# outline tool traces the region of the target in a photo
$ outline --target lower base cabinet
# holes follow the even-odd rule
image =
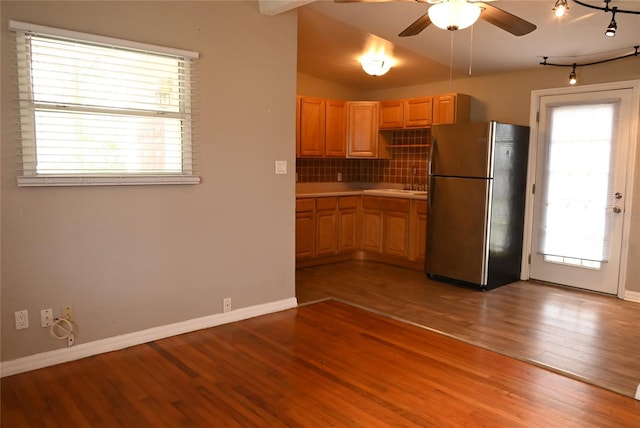
[[[421,269],[424,263],[425,253],[427,210],[426,200],[371,196],[339,196],[297,199],[296,208],[296,259],[303,265],[330,262],[343,256],[358,255],[365,259],[369,259]]]

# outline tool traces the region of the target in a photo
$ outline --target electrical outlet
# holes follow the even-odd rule
[[[51,309],[44,309],[40,311],[41,319],[41,327],[48,327],[52,326],[53,322],[53,310]]]
[[[232,308],[231,303],[231,298],[227,298],[223,299],[223,312],[227,312],[231,311]]]
[[[73,322],[74,318],[74,310],[72,305],[68,305],[63,307],[62,312],[62,318],[64,318],[71,322]]]
[[[28,314],[28,310],[22,310],[20,311],[16,311],[15,314],[15,318],[16,330],[25,329],[29,327]]]

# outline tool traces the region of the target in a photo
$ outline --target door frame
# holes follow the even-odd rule
[[[640,139],[639,119],[640,113],[640,80],[632,80],[600,84],[536,90],[531,91],[530,114],[529,125],[531,129],[530,136],[525,205],[525,211],[521,277],[522,281],[530,279],[530,257],[533,234],[534,198],[533,190],[534,186],[538,148],[539,122],[539,108],[542,96],[565,95],[623,89],[628,89],[632,90],[631,113],[631,121],[629,131],[629,142],[627,162],[626,187],[624,198],[625,209],[623,219],[623,226],[620,260],[620,270],[618,280],[617,295],[620,299],[625,297],[630,232],[631,224],[632,205],[634,192],[633,188],[636,158],[636,148]]]

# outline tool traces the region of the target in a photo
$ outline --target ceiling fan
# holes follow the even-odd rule
[[[406,28],[398,35],[401,37],[413,36],[418,34],[429,26],[432,22],[437,26],[441,28],[453,31],[467,27],[471,25],[479,18],[508,32],[517,36],[521,36],[529,33],[537,28],[535,25],[517,16],[484,2],[478,1],[456,0],[408,0],[424,3],[428,3],[433,4],[428,8],[427,12]],[[445,20],[455,11],[452,10],[461,11],[465,9],[472,14],[464,23],[460,24],[454,21]],[[407,0],[333,0],[337,3],[369,3],[403,1]],[[439,22],[438,15],[444,16],[444,21]]]

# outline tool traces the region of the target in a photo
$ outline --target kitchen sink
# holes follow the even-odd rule
[[[367,189],[369,190],[364,190],[363,194],[389,196],[412,197],[423,197],[427,195],[427,191],[415,190],[393,189]]]

